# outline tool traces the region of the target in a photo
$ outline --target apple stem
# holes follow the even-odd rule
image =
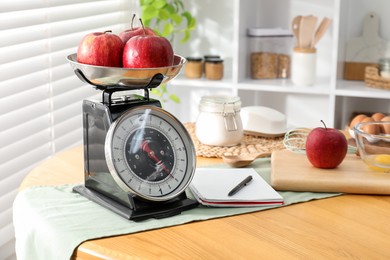
[[[327,129],[326,125],[323,120],[320,121],[323,123],[323,124],[325,128],[326,131]]]
[[[144,25],[141,18],[139,20],[142,26],[144,34],[145,37],[146,35],[146,33]]]
[[[108,33],[112,33],[112,30],[107,30],[103,32],[104,34]]]
[[[133,26],[134,20],[136,16],[136,14],[133,14],[133,16],[131,22],[131,30],[133,30]]]

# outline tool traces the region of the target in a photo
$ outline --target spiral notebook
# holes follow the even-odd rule
[[[195,198],[203,205],[217,207],[248,207],[267,206],[282,205],[284,202],[283,197],[268,184],[253,168],[233,169],[198,168],[195,171],[194,177],[189,187]],[[231,196],[228,195],[231,190],[235,187],[249,175],[252,176],[252,180],[239,190],[238,192]]]

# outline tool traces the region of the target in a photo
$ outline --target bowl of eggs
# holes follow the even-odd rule
[[[355,126],[360,123],[373,122],[390,122],[390,116],[379,112],[375,113],[374,113],[370,116],[366,114],[359,114],[353,117],[349,125],[348,130],[351,137],[355,138],[355,134],[354,129]],[[373,134],[379,134],[379,129],[377,126],[373,125],[369,125],[365,127],[365,131],[368,133]],[[390,131],[386,133],[390,135]]]
[[[390,173],[390,121],[371,121],[369,122],[361,122],[355,125],[353,129],[358,152],[361,158],[372,170]]]

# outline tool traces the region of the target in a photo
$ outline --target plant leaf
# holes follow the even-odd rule
[[[145,7],[144,7],[142,11],[142,19],[144,23],[148,25],[152,19],[158,16],[158,12],[159,10],[154,7],[155,6],[149,5]]]
[[[193,30],[195,28],[196,24],[196,20],[187,10],[185,13],[184,11],[182,15],[186,18],[187,22],[187,27],[189,30]]]
[[[140,5],[142,6],[146,6],[151,4],[155,1],[153,0],[140,0]]]
[[[170,14],[167,10],[163,9],[160,9],[159,11],[158,18],[162,20],[168,20],[170,18]]]
[[[167,23],[166,25],[165,23],[162,33],[162,35],[166,37],[170,35],[173,32],[174,28],[173,24],[169,23]]]
[[[161,84],[159,87],[159,89],[162,91],[160,92],[164,94],[168,93],[167,89],[167,85],[165,84]]]
[[[153,5],[156,9],[160,9],[164,8],[167,4],[167,1],[165,0],[157,0],[155,1],[154,1]]]
[[[180,99],[177,95],[173,94],[170,94],[169,99],[174,102],[178,104],[179,102],[180,104]]]
[[[178,7],[178,9],[183,10],[184,10],[184,5],[182,1],[180,0],[175,0],[175,2]]]
[[[162,94],[160,90],[156,88],[155,88],[151,90],[151,93],[158,97],[158,98],[162,98]]]
[[[172,21],[177,25],[180,25],[182,22],[182,18],[183,20],[182,16],[181,16],[177,14],[172,14],[171,17]]]
[[[166,11],[167,10],[170,14],[172,14],[176,13],[176,11],[175,7],[171,4],[168,4],[164,7]]]
[[[189,30],[186,30],[182,33],[184,33],[184,37],[181,39],[181,43],[183,43],[187,42],[190,38],[191,35]]]

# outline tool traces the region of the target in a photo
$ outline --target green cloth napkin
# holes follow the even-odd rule
[[[140,222],[135,222],[125,219],[105,208],[85,198],[77,193],[72,192],[73,185],[62,185],[60,186],[41,186],[29,188],[20,192],[15,199],[13,206],[13,213],[16,242],[16,252],[18,260],[70,259],[75,248],[81,243],[87,240],[154,229],[182,224],[194,221],[198,221],[258,211],[281,206],[269,206],[246,208],[213,208],[201,206],[191,210],[185,211],[178,215],[162,219],[150,219]],[[295,203],[336,196],[341,193],[328,193],[294,192],[283,191],[279,192],[284,199],[286,206]],[[270,162],[269,158],[256,160],[251,166],[269,183],[270,181]],[[227,168],[223,164],[211,167]],[[190,197],[193,195],[187,192]]]

